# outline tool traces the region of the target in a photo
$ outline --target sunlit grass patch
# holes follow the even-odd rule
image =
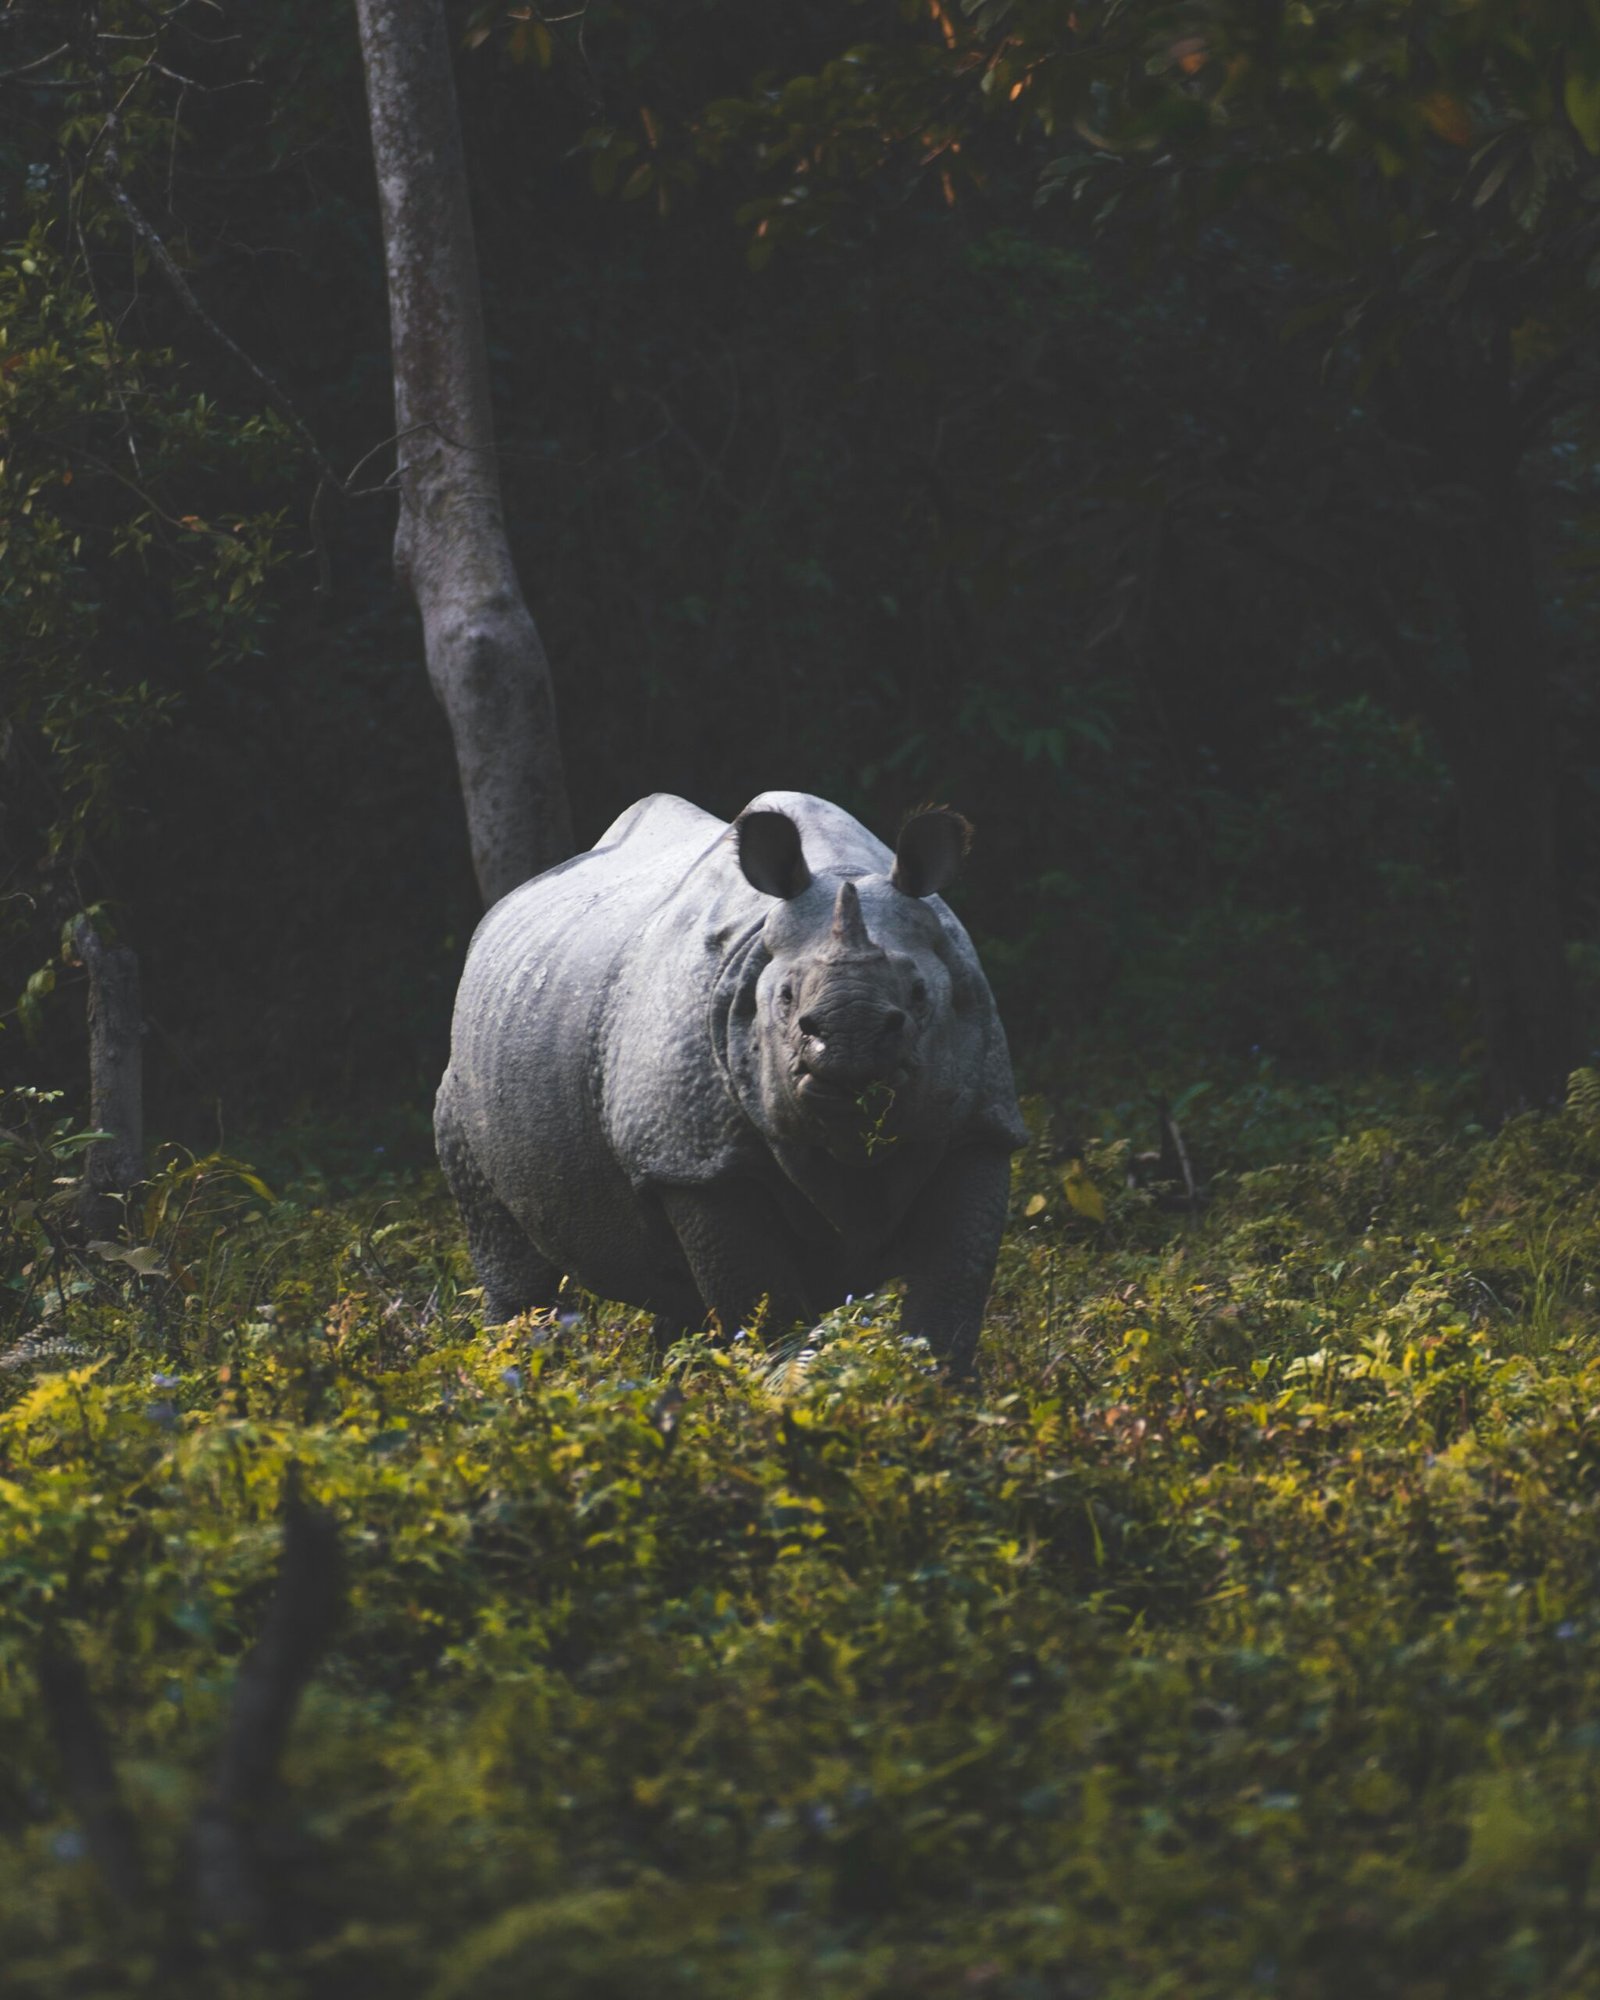
[[[1600,1831],[1600,1623],[1596,1619],[1595,1138],[1571,1115],[1458,1138],[1429,1123],[1372,1128],[1284,1165],[1216,1177],[1198,1210],[1129,1181],[1126,1146],[1088,1146],[1060,1161],[1045,1134],[1023,1159],[977,1387],[951,1390],[882,1299],[854,1300],[798,1339],[687,1340],[658,1360],[641,1316],[580,1297],[485,1335],[450,1204],[432,1177],[336,1198],[313,1185],[263,1193],[224,1164],[179,1163],[140,1262],[71,1260],[48,1313],[51,1246],[14,1220],[13,1311],[0,1397],[0,1928],[13,1992],[419,1993],[959,1995],[1530,1992],[1580,1980],[1598,1914],[1589,1865]],[[298,1715],[271,1837],[290,1912],[275,1959],[172,1958],[184,1917],[182,1848],[241,1658],[260,1630],[278,1558],[280,1493],[289,1463],[337,1518],[349,1578],[347,1615]],[[157,1887],[144,1914],[109,1908],[38,1709],[38,1645],[54,1623],[80,1648]]]

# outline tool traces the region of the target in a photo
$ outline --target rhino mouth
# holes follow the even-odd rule
[[[865,1093],[864,1086],[823,1077],[809,1071],[800,1073],[795,1085],[796,1096],[805,1106],[835,1112],[856,1110]]]
[[[800,1065],[795,1072],[797,1090],[803,1095],[829,1098],[852,1099],[868,1087],[872,1079],[825,1073]]]
[[[794,1086],[796,1098],[807,1109],[832,1118],[850,1117],[867,1123],[882,1122],[893,1107],[903,1072],[897,1070],[892,1077],[844,1078],[820,1074],[812,1070],[802,1070],[797,1075]]]

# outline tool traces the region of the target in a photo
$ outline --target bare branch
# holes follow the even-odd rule
[[[156,72],[181,85],[184,90],[193,90],[208,95],[216,95],[243,88],[265,88],[263,80],[257,77],[245,77],[214,84],[206,84],[168,68],[152,57],[149,64]]]
[[[259,1637],[241,1664],[211,1795],[196,1816],[193,1838],[194,1891],[202,1925],[226,1933],[262,1934],[269,1914],[259,1855],[259,1823],[277,1788],[280,1762],[298,1704],[344,1609],[343,1563],[338,1530],[331,1513],[302,1499],[299,1466],[292,1461],[285,1474],[283,1550],[277,1585]]]
[[[26,77],[56,60],[62,55],[69,52],[70,43],[64,43],[50,52],[14,69],[0,72],[0,83],[7,83]]]
[[[92,1858],[109,1892],[124,1908],[137,1908],[146,1897],[146,1878],[132,1819],[118,1785],[108,1737],[96,1711],[82,1660],[66,1635],[58,1630],[47,1636],[38,1658],[37,1673],[48,1726],[61,1767],[64,1784]]]
[[[103,125],[89,151],[85,172],[97,147],[103,150],[102,180],[111,197],[189,315],[203,328],[213,342],[246,372],[315,463],[324,480],[343,492],[343,481],[290,398],[204,309],[161,235],[148,220],[122,184],[119,140],[121,111],[137,85],[155,63],[153,55],[143,63],[113,104],[108,103]],[[103,92],[109,100],[113,83],[103,61],[96,61]],[[147,17],[164,24],[168,18],[142,7]]]
[[[1167,1097],[1158,1094],[1154,1099],[1159,1131],[1159,1173],[1163,1180],[1181,1183],[1184,1192],[1180,1200],[1192,1211],[1199,1209],[1201,1198],[1186,1144]]]
[[[249,375],[310,456],[326,480],[342,493],[343,481],[289,397],[204,310],[166,244],[117,180],[107,175],[108,190],[185,309],[217,345]]]

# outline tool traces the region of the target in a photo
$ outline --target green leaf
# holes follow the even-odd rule
[[[1103,1225],[1107,1218],[1105,1200],[1100,1190],[1086,1172],[1081,1161],[1073,1161],[1062,1173],[1061,1184],[1070,1206],[1078,1213]]]
[[[1566,80],[1564,98],[1567,114],[1580,139],[1591,154],[1600,153],[1600,76],[1592,77],[1570,72]]]
[[[150,1245],[123,1247],[107,1241],[94,1241],[89,1246],[91,1251],[105,1261],[121,1262],[140,1276],[167,1275],[159,1250]]]

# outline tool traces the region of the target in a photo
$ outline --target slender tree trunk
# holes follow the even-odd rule
[[[1513,468],[1507,466],[1489,494],[1484,519],[1463,547],[1456,592],[1470,674],[1451,754],[1460,798],[1463,855],[1471,907],[1490,1108],[1497,1117],[1560,1101],[1576,1054],[1574,1008],[1556,884],[1555,774],[1551,752],[1547,647],[1537,596],[1523,499]]]
[[[356,0],[388,274],[401,500],[395,563],[421,614],[430,680],[451,724],[477,879],[486,905],[571,852],[571,827],[548,662],[514,570],[506,535],[493,432],[479,287],[444,0]]]
[[[78,921],[72,943],[87,972],[91,1126],[109,1135],[88,1147],[81,1211],[83,1225],[91,1237],[110,1238],[122,1222],[120,1200],[144,1177],[142,1091],[142,1014],[138,960],[131,946],[106,946],[87,919]]]

